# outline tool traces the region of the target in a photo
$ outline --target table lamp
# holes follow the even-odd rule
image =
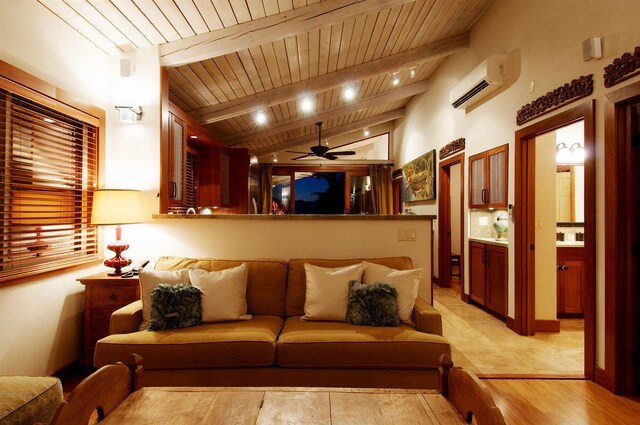
[[[122,252],[129,248],[129,244],[121,242],[122,229],[119,225],[140,223],[143,221],[142,202],[141,192],[136,190],[116,189],[101,189],[94,191],[91,219],[91,224],[96,225],[116,225],[116,241],[107,245],[107,248],[115,253],[115,256],[104,261],[105,266],[115,268],[114,272],[108,274],[112,276],[122,275],[121,269],[131,264],[131,259],[127,259],[121,256]]]

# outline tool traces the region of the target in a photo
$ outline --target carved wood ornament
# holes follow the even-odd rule
[[[633,55],[630,53],[624,53],[621,57],[614,59],[613,63],[604,68],[604,87],[611,87],[619,83],[640,73],[640,46],[635,48]]]
[[[445,158],[457,152],[465,149],[465,138],[459,138],[449,143],[440,149],[439,154],[439,160]]]
[[[524,105],[521,109],[517,111],[516,120],[517,125],[521,125],[526,122],[548,112],[584,97],[591,95],[593,91],[593,74],[582,76],[552,91],[528,104]]]

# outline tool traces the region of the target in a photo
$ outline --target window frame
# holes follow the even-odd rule
[[[95,163],[90,167],[83,167],[79,174],[89,174],[88,180],[90,186],[85,190],[93,192],[99,183],[101,174],[102,158],[101,152],[104,145],[106,121],[106,115],[104,110],[88,103],[63,90],[1,60],[0,61],[0,88],[7,92],[8,96],[17,95],[29,101],[94,127],[96,132],[95,143]],[[95,244],[83,245],[78,259],[59,261],[53,258],[51,262],[44,261],[36,267],[29,266],[17,273],[0,277],[0,288],[31,281],[34,276],[41,278],[49,277],[93,264],[98,264],[102,261],[103,253],[103,248],[100,242],[100,233],[95,229]],[[90,217],[92,196],[90,192],[86,197],[87,201],[74,210],[88,223]]]

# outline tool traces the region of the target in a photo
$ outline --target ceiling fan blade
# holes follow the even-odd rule
[[[357,153],[354,151],[330,151],[329,154],[334,155],[354,155]]]
[[[327,153],[322,156],[322,157],[326,159],[333,160],[337,160],[335,159],[339,158],[331,153]]]
[[[310,155],[310,153],[308,152],[292,151],[285,151],[288,153],[293,153],[297,154]]]

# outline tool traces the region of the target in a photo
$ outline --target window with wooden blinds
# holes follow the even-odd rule
[[[33,100],[0,88],[0,203],[1,229],[0,282],[75,265],[97,259],[98,248],[96,227],[90,225],[91,204],[93,191],[96,185],[97,163],[98,127]],[[57,102],[47,102],[53,106]]]

